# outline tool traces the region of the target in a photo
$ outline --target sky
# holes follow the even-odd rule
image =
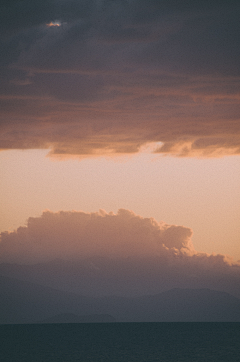
[[[239,20],[240,6],[238,1],[111,0],[40,0],[4,1],[0,13],[0,137],[1,198],[0,223],[1,240],[0,249],[0,262],[33,262],[50,258],[78,255],[140,256],[145,255],[179,256],[230,265],[240,260],[240,101],[239,85],[240,75]],[[93,226],[87,234],[88,224]]]

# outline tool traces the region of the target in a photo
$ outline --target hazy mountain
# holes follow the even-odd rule
[[[178,289],[176,288],[162,293],[158,295],[141,297],[136,299],[136,304],[141,311],[143,312],[142,317],[144,321],[151,321],[172,322],[176,321],[181,322],[191,322],[195,321],[208,322],[223,321],[221,322],[232,321],[240,321],[240,299],[234,297],[224,292],[215,291],[207,289]]]
[[[93,298],[88,298],[39,285],[6,277],[0,276],[0,323],[29,323],[47,318],[57,314],[72,312],[80,315],[83,314],[92,314],[91,302],[93,302]]]
[[[225,268],[216,266],[212,267],[208,265],[202,267],[201,262],[199,265],[179,259],[172,263],[167,260],[152,257],[143,259],[135,258],[118,258],[114,259],[103,257],[92,258],[72,261],[66,261],[58,259],[48,262],[31,265],[21,265],[4,263],[0,264],[0,275],[2,275],[47,286],[52,288],[87,296],[98,297],[115,295],[128,297],[132,297],[157,294],[175,288],[184,288],[194,289],[207,288],[213,290],[221,290],[240,298],[239,270],[225,266]]]
[[[111,315],[109,322],[115,320],[121,322],[145,322],[149,321],[154,322],[181,321],[219,321],[240,322],[240,301],[239,299],[224,292],[213,291],[208,289],[174,289],[155,295],[151,295],[133,298],[119,297],[118,296],[97,298],[80,296],[73,293],[69,293],[27,282],[1,276],[0,279],[0,323],[33,323],[46,320],[53,318],[71,318],[70,314],[87,318],[91,315],[100,322],[104,315]]]

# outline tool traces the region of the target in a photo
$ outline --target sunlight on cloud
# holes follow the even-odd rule
[[[53,21],[55,22],[51,22],[45,25],[47,25],[47,27],[57,27],[61,26],[61,22],[57,21]]]

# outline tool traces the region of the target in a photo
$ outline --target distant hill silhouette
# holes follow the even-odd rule
[[[19,280],[11,278],[0,276],[0,324],[19,323],[34,323],[42,321],[42,323],[61,323],[74,322],[78,323],[87,322],[104,322],[108,321],[129,322],[191,322],[195,321],[204,322],[240,322],[240,301],[239,299],[224,292],[215,291],[207,289],[174,289],[155,295],[151,295],[134,298],[118,297],[118,296],[95,298],[82,296]]]
[[[0,264],[0,275],[5,276],[46,286],[56,289],[87,296],[102,296],[119,295],[130,297],[153,294],[157,294],[175,288],[183,288],[196,289],[205,288],[224,291],[240,299],[240,293],[239,272],[234,273],[234,268],[229,271],[214,268],[207,271],[200,266],[188,264],[187,267],[178,266],[178,264],[164,265],[164,262],[157,257],[146,258],[142,259],[130,258],[118,258],[114,259],[103,257],[93,257],[87,259],[66,261],[58,259],[32,265],[22,265],[6,263]]]
[[[198,321],[202,322],[229,321],[240,321],[240,300],[224,292],[215,291],[207,289],[178,289],[176,288],[157,295],[137,298],[136,303],[141,310],[144,311],[144,315],[147,321],[153,321],[172,322],[176,321],[181,322],[191,322]]]

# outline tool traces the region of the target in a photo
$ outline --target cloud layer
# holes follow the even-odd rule
[[[93,155],[137,152],[146,145],[151,144],[156,152],[184,156],[214,156],[240,153],[239,90],[240,64],[239,41],[239,5],[237,1],[187,2],[143,0],[113,1],[90,0],[54,1],[25,0],[20,3],[5,2],[1,16],[0,58],[1,70],[0,100],[1,108],[0,149],[21,148],[50,148],[50,155]],[[61,26],[47,26],[55,21]]]

